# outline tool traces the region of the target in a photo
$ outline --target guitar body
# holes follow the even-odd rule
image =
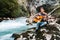
[[[41,22],[41,21],[43,18],[43,16],[36,16],[33,20],[33,22],[38,23],[36,22]]]

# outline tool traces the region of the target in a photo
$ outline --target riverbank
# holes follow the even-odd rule
[[[4,20],[13,20],[17,18],[12,18],[6,17],[8,18],[4,17],[2,18],[1,16],[0,18],[0,22]]]
[[[39,31],[35,32],[35,28],[28,29],[26,32],[20,34],[18,33],[19,34],[15,33],[11,36],[14,37],[14,40],[56,40],[54,39],[59,40],[60,38],[60,33],[58,29],[56,27],[52,26],[48,26],[48,27],[41,28]]]

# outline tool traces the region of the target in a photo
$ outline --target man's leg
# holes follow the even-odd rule
[[[36,31],[37,31],[45,25],[48,23],[46,22],[40,22],[37,24]]]
[[[42,27],[43,26],[47,24],[47,22],[42,22],[40,26]]]

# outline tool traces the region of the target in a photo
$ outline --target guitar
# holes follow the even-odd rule
[[[33,20],[33,22],[38,23],[36,22],[41,22],[41,20],[45,17],[41,16],[36,16]]]

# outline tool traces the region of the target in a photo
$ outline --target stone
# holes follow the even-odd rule
[[[15,33],[11,36],[14,38],[19,38],[20,36],[20,35]]]

